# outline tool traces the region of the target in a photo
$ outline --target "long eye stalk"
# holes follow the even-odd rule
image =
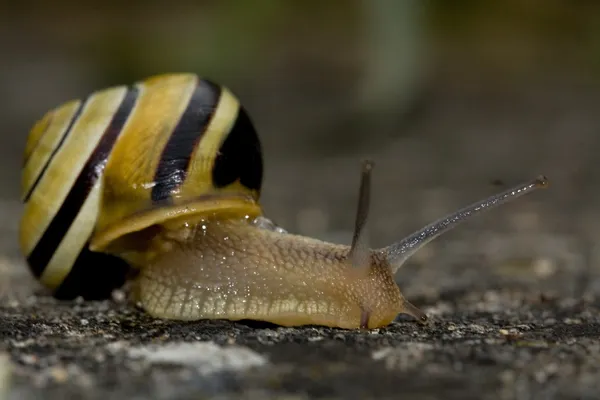
[[[415,232],[402,240],[380,250],[384,253],[392,269],[394,274],[403,263],[422,247],[443,233],[447,232],[459,224],[468,220],[476,215],[529,193],[537,189],[547,187],[548,181],[545,176],[540,176],[529,182],[519,185],[481,201],[472,204],[458,211],[436,221]]]
[[[358,204],[355,221],[355,226],[349,258],[353,266],[359,268],[364,267],[369,265],[370,251],[369,247],[368,228],[367,224],[370,204],[371,180],[371,174],[374,164],[371,160],[365,160],[362,165],[359,193]]]

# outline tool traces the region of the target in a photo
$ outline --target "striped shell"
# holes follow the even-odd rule
[[[26,144],[22,177],[22,198],[24,210],[20,228],[20,245],[32,272],[58,298],[105,298],[115,288],[121,286],[134,265],[122,247],[108,251],[123,237],[183,216],[239,209],[241,213],[260,215],[258,200],[262,183],[263,163],[260,142],[249,116],[230,90],[191,74],[158,75],[130,86],[119,86],[95,92],[83,99],[68,102],[49,112],[32,128]]]

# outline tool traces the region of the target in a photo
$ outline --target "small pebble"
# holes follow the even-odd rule
[[[115,290],[113,290],[111,294],[112,300],[117,303],[124,303],[126,300],[126,294],[123,290],[117,289]]]
[[[65,368],[57,366],[50,369],[50,375],[56,383],[63,383],[67,381],[69,377],[69,373],[68,372]]]

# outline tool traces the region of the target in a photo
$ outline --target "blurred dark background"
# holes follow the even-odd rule
[[[600,228],[600,2],[591,0],[531,0],[457,1],[379,0],[279,2],[275,1],[182,2],[141,1],[122,2],[0,1],[0,90],[2,211],[4,271],[24,271],[17,247],[21,155],[30,126],[49,109],[65,101],[103,87],[132,82],[157,73],[191,71],[230,87],[249,111],[262,138],[266,165],[263,203],[269,215],[289,230],[349,244],[353,224],[361,158],[372,157],[376,163],[373,180],[371,245],[380,247],[462,206],[542,173],[550,178],[551,188],[528,196],[459,227],[421,250],[398,276],[407,294],[426,294],[447,288],[520,284],[571,294],[600,293]]]

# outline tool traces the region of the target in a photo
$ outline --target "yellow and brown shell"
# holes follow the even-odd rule
[[[20,245],[32,272],[58,298],[102,298],[123,284],[132,265],[114,250],[116,242],[127,235],[189,215],[202,215],[208,213],[231,212],[253,216],[262,213],[258,204],[262,181],[263,163],[260,140],[247,113],[229,89],[192,74],[167,74],[149,78],[130,86],[119,86],[97,91],[82,99],[68,102],[50,111],[32,128],[26,144],[22,177],[22,198],[24,210],[20,228]]]

